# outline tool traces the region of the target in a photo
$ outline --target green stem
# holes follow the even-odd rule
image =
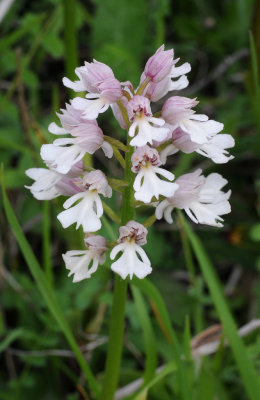
[[[64,26],[65,48],[65,55],[66,73],[69,78],[72,79],[76,76],[74,72],[79,63],[78,61],[77,40],[77,33],[76,31],[75,20],[76,0],[63,0],[64,18]]]
[[[43,206],[43,263],[46,275],[47,278],[51,286],[52,284],[53,286],[53,275],[51,259],[51,249],[50,242],[51,244],[50,229],[50,204],[48,201],[44,201]]]
[[[124,323],[127,288],[127,280],[122,280],[120,276],[116,275],[114,283],[114,287],[112,311],[110,326],[108,350],[105,369],[105,373],[102,391],[100,399],[105,400],[114,400],[114,395],[118,382],[121,359],[123,343]],[[134,175],[131,170],[131,158],[133,150],[129,143],[130,139],[128,136],[128,152],[126,152],[125,161],[126,166],[125,171],[125,179],[129,184],[124,190],[122,206],[122,225],[125,225],[130,220],[134,219],[133,192],[133,185]]]

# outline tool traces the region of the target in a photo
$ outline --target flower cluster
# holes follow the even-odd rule
[[[95,60],[75,70],[78,80],[74,82],[67,78],[63,78],[64,85],[76,92],[88,92],[84,97],[76,97],[57,115],[60,121],[60,126],[53,122],[49,126],[49,130],[52,134],[60,136],[51,144],[44,144],[41,149],[41,157],[48,168],[31,168],[25,172],[35,182],[29,188],[34,197],[40,200],[50,200],[62,195],[68,197],[63,205],[64,209],[57,217],[64,228],[76,223],[76,229],[82,227],[85,237],[86,250],[72,250],[62,255],[70,276],[74,274],[73,283],[90,277],[104,261],[109,247],[113,247],[110,254],[112,262],[111,269],[123,278],[136,276],[141,279],[152,272],[150,261],[142,247],[146,242],[147,230],[145,226],[133,220],[120,227],[118,244],[107,243],[105,238],[97,234],[101,227],[101,218],[104,211],[102,199],[112,197],[111,182],[102,171],[89,168],[84,161],[85,153],[93,154],[101,148],[108,159],[114,156],[123,164],[120,150],[131,151],[131,165],[126,167],[133,176],[134,207],[143,203],[155,208],[155,215],[158,220],[164,217],[169,224],[173,222],[171,214],[175,208],[184,210],[193,222],[221,227],[223,220],[222,215],[230,212],[230,191],[225,193],[221,189],[228,183],[220,174],[212,173],[205,178],[200,168],[175,179],[175,175],[164,167],[168,157],[180,151],[186,153],[195,152],[210,159],[216,163],[225,163],[233,158],[226,150],[234,146],[234,139],[228,134],[222,133],[223,124],[210,119],[205,114],[197,114],[194,108],[198,104],[198,100],[177,96],[168,96],[161,110],[154,115],[150,103],[159,101],[170,92],[185,88],[188,84],[187,73],[191,70],[188,62],[176,67],[179,59],[175,59],[173,50],[165,50],[162,45],[147,62],[136,91],[130,81],[122,82],[116,79],[110,67]],[[122,143],[104,134],[97,122],[98,115],[106,111],[110,107],[119,124],[126,132],[128,148]]]

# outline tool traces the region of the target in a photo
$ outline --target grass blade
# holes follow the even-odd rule
[[[254,88],[255,92],[256,100],[259,100],[260,98],[260,84],[258,74],[258,69],[257,52],[255,47],[255,43],[254,38],[252,32],[249,32],[249,40],[250,44],[251,60],[252,68],[253,80]]]
[[[50,245],[51,241],[50,234],[50,204],[48,201],[44,201],[43,204],[43,224],[42,228],[43,234],[43,265],[45,270],[46,276],[51,286],[53,285],[53,275],[51,259],[51,247]]]
[[[4,183],[2,183],[3,199],[4,207],[7,218],[28,266],[45,301],[50,311],[63,332],[80,366],[91,389],[97,397],[99,394],[99,387],[89,367],[80,350],[76,341],[57,301],[55,294],[45,276],[22,230],[14,213],[5,191]]]
[[[17,328],[9,333],[0,343],[0,353],[4,351],[11,343],[21,336],[24,332],[25,331],[21,328]]]
[[[148,389],[150,389],[157,384],[163,379],[170,374],[176,371],[176,364],[172,361],[170,362],[164,366],[164,368],[151,380],[149,382],[138,396],[139,397],[135,397],[135,400],[138,400],[142,398],[141,395],[144,394],[144,397],[147,393]]]
[[[152,326],[146,307],[146,305],[142,295],[138,289],[131,284],[131,289],[133,294],[134,300],[139,318],[143,331],[145,347],[145,351],[146,355],[145,360],[144,385],[146,385],[154,376],[156,368],[157,362],[157,355],[156,344]]]
[[[181,213],[179,213],[181,220],[186,231],[199,264],[203,275],[211,294],[214,303],[220,319],[222,323],[224,332],[228,340],[243,382],[248,395],[249,399],[254,400],[258,400],[260,391],[260,380],[258,376],[241,338],[237,332],[237,328],[226,302],[218,279],[215,272],[212,264],[202,244],[196,234],[192,230]]]
[[[191,390],[189,385],[188,374],[186,370],[186,367],[182,359],[182,350],[176,334],[172,328],[170,319],[166,307],[162,298],[159,292],[152,282],[147,279],[141,279],[133,278],[132,283],[136,286],[147,295],[150,300],[151,304],[161,328],[166,337],[171,344],[171,348],[173,357],[176,363],[177,371],[179,378],[180,387],[181,395],[181,399],[186,400],[191,400]]]

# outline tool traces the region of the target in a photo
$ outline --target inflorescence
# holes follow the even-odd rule
[[[103,236],[98,235],[97,231],[101,228],[101,218],[104,211],[101,197],[111,197],[113,185],[101,170],[93,170],[84,163],[85,153],[94,154],[100,147],[108,158],[116,157],[124,166],[119,150],[129,151],[132,147],[131,170],[135,175],[133,185],[135,200],[155,208],[155,215],[157,219],[165,218],[168,223],[172,223],[172,212],[175,208],[184,210],[193,222],[221,227],[223,220],[221,216],[230,212],[229,198],[231,193],[221,191],[227,182],[220,174],[212,173],[205,178],[201,169],[181,176],[174,181],[175,177],[173,173],[164,168],[168,157],[180,151],[186,153],[196,152],[210,159],[216,163],[225,163],[233,158],[226,150],[234,146],[234,141],[231,135],[222,133],[223,124],[210,119],[205,115],[196,113],[193,108],[198,104],[198,100],[177,96],[168,97],[164,103],[161,111],[153,115],[150,102],[157,102],[169,92],[183,89],[188,86],[187,73],[191,70],[189,62],[176,67],[178,59],[174,59],[173,49],[165,51],[162,45],[147,62],[136,91],[130,82],[119,82],[110,67],[96,60],[74,70],[79,79],[73,82],[67,78],[63,78],[63,84],[76,92],[88,92],[84,97],[76,97],[58,114],[60,126],[55,123],[49,124],[49,131],[59,137],[51,144],[44,144],[41,149],[41,156],[48,168],[32,168],[26,171],[27,175],[35,181],[29,188],[35,199],[48,200],[61,196],[69,197],[63,204],[64,210],[57,216],[64,229],[75,223],[77,230],[81,225],[85,235],[86,250],[71,250],[62,256],[74,283],[89,278],[105,260],[108,244]],[[132,220],[119,228],[118,244],[111,249],[110,257],[113,262],[110,268],[124,279],[128,276],[143,278],[152,271],[150,260],[141,246],[146,244],[147,230],[144,225]],[[111,106],[115,118],[129,136],[129,144],[128,149],[117,140],[104,135],[96,120],[100,114],[106,111]],[[114,261],[119,253],[122,254]]]

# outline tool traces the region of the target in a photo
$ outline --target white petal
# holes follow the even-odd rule
[[[133,187],[135,191],[139,191],[141,187],[142,177],[143,179],[144,174],[142,168],[137,174],[137,175],[134,181]]]
[[[65,201],[63,205],[64,208],[67,209],[72,206],[75,202],[81,199],[86,196],[85,192],[81,192],[77,193],[72,196]]]
[[[77,282],[91,277],[91,274],[95,272],[97,269],[99,261],[99,257],[93,254],[90,250],[80,251],[69,251],[65,254],[63,254],[63,258],[66,266],[66,268],[70,270],[69,276],[74,274],[73,282]],[[88,267],[92,263],[91,269]]]
[[[190,138],[194,143],[203,144],[208,142],[208,133],[204,128],[203,124],[207,122],[199,122],[194,120],[188,119],[184,119],[180,124],[180,128],[185,132],[190,135]]]
[[[130,137],[133,137],[135,135],[135,131],[137,126],[137,122],[135,120],[131,125],[129,129],[129,132],[128,133]]]
[[[226,149],[234,146],[234,140],[231,135],[225,134],[221,134],[213,137],[208,143],[201,145],[199,149],[196,150],[196,152],[202,155],[210,158],[216,163],[225,163],[234,158],[234,157],[230,155]]]
[[[164,217],[167,223],[168,222],[170,224],[174,223],[173,222],[173,220],[171,214],[174,208],[173,206],[169,204],[168,207],[167,206],[164,210]]]
[[[166,148],[161,151],[159,155],[160,155],[160,159],[162,163],[162,164],[166,164],[167,160],[167,157],[176,153],[180,150],[173,145],[175,144],[169,144]]]
[[[34,197],[38,200],[51,200],[59,196],[60,196],[61,193],[54,187],[52,187],[43,191],[37,191],[32,188],[32,187],[24,186],[29,189]]]
[[[147,120],[155,125],[161,126],[165,125],[165,120],[161,118],[149,117],[148,116]]]
[[[101,223],[99,218],[94,208],[94,204],[99,196],[90,192],[76,194],[70,198],[64,203],[64,207],[68,208],[69,206],[73,204],[83,196],[82,200],[74,206],[60,213],[57,217],[61,223],[64,228],[66,228],[76,222],[76,230],[82,225],[84,232],[95,232],[101,228]]]
[[[41,148],[41,156],[44,161],[53,169],[62,174],[67,174],[74,164],[75,164],[83,158],[86,152],[85,150],[76,145],[73,145],[69,147],[62,147],[56,146],[52,144],[44,144]]]
[[[25,171],[25,172],[28,177],[36,181],[37,180],[43,176],[46,176],[46,173],[53,172],[45,168],[31,168]]]
[[[124,243],[119,243],[121,244],[116,245],[112,250],[110,254],[110,257],[113,261],[114,259],[121,250],[122,252],[125,246]]]
[[[75,139],[73,138],[58,138],[60,139],[55,139],[53,143],[56,146],[64,146],[70,144],[75,144]]]
[[[192,114],[191,119],[194,120],[202,122],[208,121],[209,119],[207,115],[203,114]]]
[[[155,172],[159,171],[161,175],[166,175],[174,179],[174,175],[167,171],[159,168],[153,167],[155,168],[143,168],[142,171],[144,179],[139,190],[136,191],[134,197],[135,195],[136,200],[139,200],[145,203],[149,203],[154,195],[158,199],[160,194],[166,197],[171,197],[178,188],[178,185],[174,183],[164,181],[157,177]],[[137,183],[135,187],[138,187]]]
[[[177,90],[181,90],[185,88],[189,85],[189,82],[186,76],[187,75],[182,75],[178,80],[170,82],[169,91]]]
[[[147,119],[144,119],[138,122],[138,134],[131,140],[130,145],[140,147],[148,143],[152,144],[153,141],[158,141],[160,142],[164,140],[167,136],[169,132],[169,128],[156,127],[152,126],[148,121]]]
[[[171,181],[174,180],[174,174],[169,171],[162,168],[156,167],[153,168],[153,169],[155,173],[165,177],[167,179]],[[177,186],[178,188],[178,185]]]
[[[69,133],[63,128],[59,127],[56,123],[52,122],[48,127],[48,131],[53,134],[60,135],[61,135]]]
[[[142,279],[150,273],[151,273],[152,269],[150,265],[150,262],[148,258],[149,263],[140,261],[136,253],[136,248],[140,246],[132,244],[125,243],[123,253],[120,258],[111,265],[111,269],[118,274],[124,279],[129,275],[131,280],[134,274],[139,278]]]
[[[78,98],[73,99],[71,103],[76,109],[83,110],[84,112],[83,116],[84,118],[89,120],[93,120],[97,118],[99,113],[105,112],[108,109],[109,105],[104,98],[97,98],[92,100],[90,99],[85,99],[77,97]]]
[[[95,197],[95,201],[94,199],[96,206],[96,213],[97,217],[99,217],[100,218],[103,214],[103,208],[102,203],[99,196],[98,195]]]
[[[182,75],[189,73],[191,71],[191,67],[189,63],[185,62],[187,63],[185,63],[178,67],[173,66],[172,70],[171,71],[171,77],[174,78],[179,76]]]
[[[169,205],[169,203],[166,198],[165,200],[164,200],[157,205],[155,213],[157,219],[162,219],[164,211]]]
[[[72,106],[76,109],[81,110],[85,110],[89,103],[89,100],[85,99],[86,98],[77,97],[75,98],[71,101]]]
[[[81,81],[76,81],[74,82],[69,79],[66,77],[65,76],[62,80],[64,85],[65,86],[72,89],[77,92],[83,91],[87,90],[86,89]]]
[[[113,150],[112,146],[107,142],[105,140],[101,146],[102,149],[106,157],[111,158],[113,157]]]

